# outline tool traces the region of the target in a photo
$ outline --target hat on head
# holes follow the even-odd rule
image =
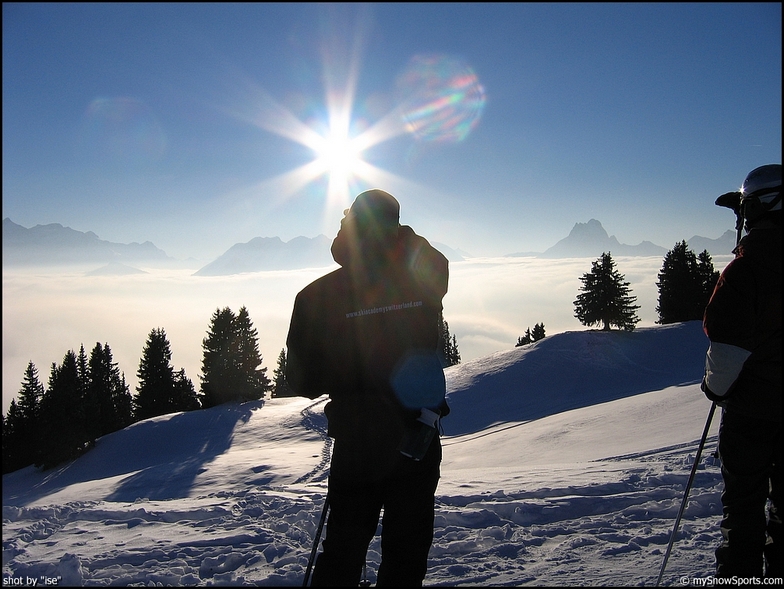
[[[361,223],[374,222],[372,223],[388,226],[397,226],[399,222],[400,208],[399,202],[390,194],[385,191],[378,189],[372,189],[363,192],[358,195],[351,206],[345,213],[349,217],[353,217]]]

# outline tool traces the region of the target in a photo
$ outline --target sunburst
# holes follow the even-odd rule
[[[360,43],[356,43],[353,51],[342,67],[325,59],[323,77],[325,84],[325,118],[305,122],[246,76],[239,76],[246,81],[242,98],[230,114],[247,121],[258,127],[308,147],[313,153],[312,160],[279,176],[260,182],[252,192],[282,204],[316,181],[326,178],[327,184],[322,218],[326,226],[334,223],[334,213],[347,207],[353,194],[370,187],[390,188],[410,184],[405,179],[371,164],[364,159],[364,153],[372,147],[401,135],[412,135],[416,140],[430,142],[461,141],[478,122],[484,103],[484,91],[472,70],[459,61],[443,56],[415,56],[398,79],[400,101],[388,113],[356,134],[351,132],[356,126],[353,111],[357,82]],[[324,51],[325,55],[332,56],[341,52]],[[341,83],[334,82],[341,78],[336,72],[344,72]]]

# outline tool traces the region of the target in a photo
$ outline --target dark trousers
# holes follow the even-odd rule
[[[415,461],[396,452],[387,455],[374,464],[367,464],[368,450],[336,440],[334,448],[328,485],[330,507],[322,553],[318,556],[313,573],[312,586],[331,586],[356,587],[360,583],[368,547],[377,530],[380,514],[383,507],[381,539],[381,562],[377,575],[376,586],[403,587],[421,586],[427,570],[428,554],[433,538],[435,492],[440,475],[441,448],[439,439],[434,439],[423,461]]]
[[[716,551],[718,577],[781,577],[781,557],[782,553],[781,520],[782,450],[781,424],[745,416],[728,410],[723,414],[719,435],[719,447],[724,485],[722,496],[723,516],[721,523],[722,543]]]

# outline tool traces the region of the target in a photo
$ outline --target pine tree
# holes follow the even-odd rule
[[[236,317],[230,308],[217,309],[211,317],[209,330],[202,344],[203,352],[200,399],[203,407],[210,407],[233,401],[257,400],[263,398],[264,394],[272,388],[272,384],[266,374],[266,367],[259,368],[263,360],[259,351],[257,330],[253,326],[247,310],[243,305]]]
[[[123,428],[132,423],[132,400],[129,388],[119,370],[117,364],[113,362],[112,353],[108,344],[96,343],[91,352],[88,364],[88,374],[85,410],[86,414],[88,433],[92,440]]]
[[[2,473],[4,474],[12,472],[29,464],[24,457],[24,445],[21,439],[24,431],[23,419],[21,415],[21,411],[18,406],[15,399],[12,398],[7,415],[3,415],[2,446]]]
[[[175,411],[172,401],[172,395],[174,388],[174,371],[171,365],[171,349],[164,328],[153,328],[149,334],[143,350],[137,375],[139,382],[136,395],[133,400],[134,416],[137,421],[169,413]]]
[[[628,331],[632,331],[640,320],[636,313],[639,306],[635,305],[636,297],[630,295],[629,284],[615,268],[615,264],[609,252],[605,252],[597,261],[593,262],[591,271],[583,275],[580,279],[583,285],[580,289],[582,291],[574,302],[575,308],[575,316],[584,325],[588,326],[602,324],[604,330],[608,330],[613,325]]]
[[[17,395],[18,400],[19,420],[14,426],[21,446],[18,453],[18,457],[21,467],[34,463],[40,451],[41,426],[40,421],[41,401],[45,391],[39,379],[38,370],[30,360],[25,371],[22,387]]]
[[[33,362],[30,360],[26,369],[22,386],[18,394],[19,404],[19,408],[24,419],[34,422],[38,420],[40,412],[40,405],[44,392],[44,388],[39,379],[38,371]]]
[[[518,347],[530,344],[531,343],[530,330],[531,329],[527,329],[525,334],[523,336],[519,336],[516,345],[515,343],[515,347]]]
[[[133,401],[129,385],[127,384],[124,371],[120,375],[119,385],[114,395],[115,403],[120,429],[124,428],[136,421],[133,414]]]
[[[705,250],[697,257],[684,240],[676,244],[673,249],[667,252],[664,258],[662,268],[658,275],[659,300],[656,309],[659,316],[657,323],[664,324],[702,319],[704,311],[720,274],[714,270],[710,255]]]
[[[720,276],[720,272],[714,269],[711,257],[707,250],[703,250],[698,256],[697,269],[700,278],[700,282],[702,287],[701,292],[701,300],[700,304],[704,315],[704,310],[710,300],[716,285]],[[701,315],[699,319],[703,319]]]
[[[133,399],[133,413],[136,421],[174,412],[196,410],[200,407],[193,383],[185,374],[184,368],[176,372],[171,364],[171,347],[163,327],[151,330],[145,346],[137,375],[139,382],[136,395]],[[124,386],[124,375],[121,381]]]
[[[234,334],[234,324],[235,316],[229,307],[216,310],[212,315],[208,332],[202,343],[203,352],[200,399],[202,407],[213,407],[232,400],[235,393],[241,388]]]
[[[84,450],[89,439],[85,426],[84,403],[83,404],[85,385],[82,371],[86,365],[86,358],[81,352],[79,360],[71,349],[66,354],[60,366],[53,364],[47,389],[41,400],[41,453],[36,461],[36,465],[49,468],[75,457]]]
[[[277,360],[277,365],[273,373],[273,381],[272,398],[289,397],[296,396],[289,386],[286,379],[286,353],[285,348],[282,348]]]
[[[443,318],[443,314],[440,314],[438,320],[438,331],[439,333],[438,348],[437,352],[440,360],[443,367],[448,367],[450,355],[451,339],[449,332],[448,323]]]
[[[450,365],[458,365],[461,361],[461,356],[459,352],[457,340],[455,334],[452,334],[452,339],[450,349],[450,355],[449,357]]]
[[[83,344],[80,344],[80,348],[77,360],[77,371],[78,377],[81,387],[81,394],[83,398],[85,395],[89,378],[88,359]]]
[[[190,411],[199,409],[200,405],[195,388],[191,379],[187,377],[184,368],[174,374],[174,384],[172,394],[172,406],[174,411]]]
[[[544,338],[545,336],[545,329],[543,323],[537,323],[532,330],[528,327],[524,335],[519,337],[515,346],[517,347],[529,344]]]
[[[87,378],[84,403],[86,430],[89,438],[93,440],[101,436],[104,427],[103,420],[109,416],[105,406],[107,402],[108,392],[108,375],[102,364],[102,346],[96,342],[96,346],[92,349],[88,363]]]
[[[264,394],[273,387],[266,373],[267,367],[261,367],[262,359],[258,345],[258,334],[251,321],[246,307],[242,305],[234,321],[234,337],[236,341],[236,348],[238,367],[241,373],[241,387],[236,396],[240,401],[257,400],[263,398]]]
[[[456,336],[450,334],[448,323],[443,318],[443,314],[439,314],[438,325],[439,338],[437,354],[444,368],[450,366],[460,363],[460,356]]]

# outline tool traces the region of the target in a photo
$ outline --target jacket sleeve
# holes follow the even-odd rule
[[[289,386],[296,395],[313,399],[326,392],[324,385],[320,380],[322,362],[319,343],[319,325],[310,320],[310,308],[308,300],[303,291],[298,294],[295,300],[287,341],[288,353],[286,363],[286,379]]]
[[[748,350],[735,346],[718,342],[711,342],[706,355],[704,376],[701,387],[702,390],[710,400],[720,402],[728,396],[742,369],[745,362],[751,354]]]
[[[710,341],[705,360],[704,376],[701,388],[708,398],[718,402],[724,400],[730,395],[746,361],[751,355],[754,344],[754,296],[750,291],[754,283],[744,259],[736,258],[725,269],[718,281],[703,318],[703,328]]]

